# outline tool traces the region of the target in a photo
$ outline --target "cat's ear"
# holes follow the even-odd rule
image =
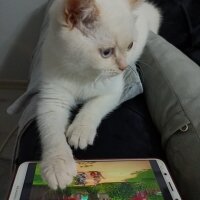
[[[141,5],[145,0],[128,0],[130,5],[132,9],[134,9]]]
[[[96,5],[94,0],[66,0],[65,8],[64,13],[65,11],[65,18],[67,25],[71,28],[72,28],[76,27],[80,29],[82,27],[88,28],[92,28],[94,24],[97,20],[99,15],[99,11]]]

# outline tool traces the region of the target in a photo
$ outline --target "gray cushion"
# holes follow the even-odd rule
[[[164,146],[168,157],[169,164],[184,197],[184,199],[199,199],[200,193],[200,111],[200,67],[172,45],[162,38],[151,33],[148,42],[141,60],[141,67],[144,85],[144,90],[149,110],[153,120],[155,123],[161,134],[163,146]]]

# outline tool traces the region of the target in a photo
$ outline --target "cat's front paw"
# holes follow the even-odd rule
[[[78,148],[83,149],[85,149],[88,145],[92,145],[94,141],[94,139],[96,135],[96,127],[89,126],[87,125],[83,125],[79,124],[79,125],[75,123],[72,123],[68,128],[66,132],[66,136],[68,139],[68,143],[76,149]]]
[[[68,158],[62,155],[58,155],[56,156],[55,156],[43,159],[40,164],[41,166],[42,172],[42,176],[44,180],[48,182],[49,187],[55,190],[59,188],[62,189],[63,189],[72,182],[73,178],[76,174],[76,164],[73,158]]]

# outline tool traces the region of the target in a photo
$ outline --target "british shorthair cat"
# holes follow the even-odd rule
[[[43,150],[41,163],[42,175],[52,189],[65,188],[76,174],[76,166],[70,145],[71,147],[85,149],[88,145],[92,145],[96,135],[96,131],[101,121],[105,116],[119,105],[119,101],[122,94],[124,85],[123,74],[127,67],[138,59],[141,54],[150,30],[157,33],[160,22],[160,14],[158,9],[151,4],[140,0],[54,0],[49,12],[49,16],[50,20],[47,33],[42,50],[42,62],[41,69],[42,79],[40,87],[39,101],[37,108],[37,121],[41,137],[42,149]],[[70,113],[71,109],[79,103],[84,104],[71,124],[69,124]]]

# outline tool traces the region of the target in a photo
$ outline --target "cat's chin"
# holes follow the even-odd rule
[[[103,77],[106,78],[111,78],[119,75],[122,74],[122,71],[107,70],[106,70],[102,72],[100,76],[103,78]]]

